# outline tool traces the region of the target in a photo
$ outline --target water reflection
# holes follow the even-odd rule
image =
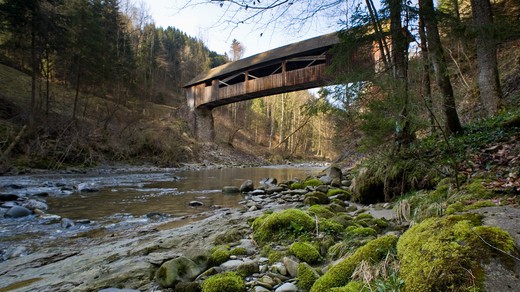
[[[242,195],[223,194],[220,190],[227,185],[239,186],[245,179],[252,179],[256,186],[262,178],[273,177],[281,181],[297,178],[304,178],[309,175],[317,173],[320,169],[315,167],[258,167],[254,168],[230,168],[183,171],[174,173],[138,174],[125,175],[119,179],[116,175],[109,178],[89,178],[90,180],[100,182],[99,192],[91,193],[77,193],[64,197],[51,197],[47,198],[50,213],[73,219],[97,219],[109,216],[116,213],[127,213],[137,217],[153,212],[157,212],[177,216],[193,215],[210,210],[216,206],[232,208],[237,207],[239,202],[243,199]],[[203,202],[203,206],[197,207],[190,207],[189,202],[194,200]],[[175,180],[175,175],[181,178]]]

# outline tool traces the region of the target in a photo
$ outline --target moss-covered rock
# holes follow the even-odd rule
[[[338,188],[336,188],[328,190],[327,195],[327,196],[331,197],[332,196],[337,196],[343,200],[350,200],[351,196],[352,193],[350,191]],[[340,195],[342,196],[339,196]]]
[[[344,228],[343,225],[332,220],[323,218],[320,218],[318,222],[319,222],[319,232],[322,233],[334,235],[341,234]]]
[[[323,292],[334,287],[341,287],[347,284],[351,280],[351,276],[355,269],[362,261],[366,261],[371,264],[378,262],[387,255],[390,250],[394,249],[397,241],[397,237],[393,235],[386,235],[368,242],[367,244],[357,249],[354,253],[330,268],[326,273],[315,282],[311,289],[311,292]]]
[[[493,256],[494,251],[480,240],[477,234],[482,233],[482,238],[499,248],[507,252],[512,251],[514,246],[511,236],[506,232],[494,227],[476,226],[481,224],[479,218],[470,213],[463,215],[453,215],[441,218],[430,218],[414,226],[402,235],[397,246],[398,256],[401,262],[400,276],[405,280],[406,291],[463,291],[482,288],[483,274],[480,262]]]
[[[312,213],[319,217],[324,218],[331,218],[335,216],[334,212],[331,211],[327,206],[319,205],[313,205],[309,207],[308,211],[312,214]]]
[[[340,287],[329,289],[330,292],[359,292],[369,290],[364,286],[366,286],[363,282],[357,281],[350,281],[348,284],[342,287]],[[382,290],[377,290],[380,291]]]
[[[294,242],[289,248],[289,252],[295,256],[299,259],[303,261],[311,264],[319,262],[321,258],[319,251],[312,244],[305,242]]]
[[[205,268],[205,266],[199,266],[193,261],[185,257],[179,257],[168,261],[162,264],[160,268],[156,271],[155,278],[158,283],[161,287],[175,287],[176,284],[180,282],[186,282],[194,280]]]
[[[378,235],[375,229],[368,227],[350,226],[345,229],[346,235],[344,236],[348,239],[359,238],[374,236]]]
[[[304,200],[304,204],[307,205],[323,204],[327,204],[331,201],[330,200],[326,194],[321,192],[316,191],[316,192],[309,193],[305,195]]]
[[[301,182],[294,182],[292,183],[291,183],[289,187],[291,190],[300,189],[305,189],[305,187],[303,183]]]
[[[220,292],[224,291],[229,292],[242,292],[246,290],[245,284],[241,277],[235,273],[231,272],[219,274],[212,276],[205,280],[202,284],[202,292]]]
[[[215,237],[215,243],[216,245],[220,245],[222,244],[236,242],[243,238],[243,234],[239,229],[235,228],[231,228],[231,229],[226,231],[219,234]]]
[[[248,253],[246,248],[242,247],[235,247],[237,248],[233,248],[230,252],[231,255],[247,255],[247,253]]]
[[[315,178],[310,178],[306,180],[305,179],[304,184],[303,182],[304,187],[312,186],[317,187],[315,186],[319,186],[323,184],[319,179]]]
[[[230,259],[231,254],[228,247],[226,246],[218,246],[213,249],[213,250],[210,256],[210,264],[215,266],[219,265]]]
[[[297,287],[302,290],[304,291],[308,291],[310,290],[312,286],[319,277],[319,275],[315,269],[313,268],[308,264],[304,262],[305,263],[300,263],[298,266],[298,278]]]
[[[315,229],[314,219],[309,215],[303,211],[298,209],[288,209],[286,210],[261,216],[253,221],[252,225],[254,238],[256,239],[258,243],[262,244],[269,242],[284,240],[292,240],[300,235],[311,232]]]

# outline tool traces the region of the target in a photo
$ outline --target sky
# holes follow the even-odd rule
[[[208,48],[220,54],[229,53],[232,40],[237,39],[245,48],[244,58],[246,57],[292,43],[332,32],[332,28],[327,28],[324,24],[316,23],[308,28],[304,31],[294,32],[290,32],[281,27],[271,27],[270,29],[261,31],[251,25],[241,25],[240,27],[233,29],[227,25],[222,19],[222,15],[224,10],[214,5],[209,5],[199,6],[192,8],[186,8],[179,11],[185,1],[182,0],[146,0],[145,2],[154,21],[157,26],[161,26],[165,28],[169,26],[175,27],[191,36],[199,38],[206,44]]]

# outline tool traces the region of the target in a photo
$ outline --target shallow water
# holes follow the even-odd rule
[[[320,171],[324,167],[299,167],[273,166],[275,167],[231,168],[194,170],[158,169],[132,172],[115,170],[90,174],[59,174],[0,177],[0,193],[31,194],[49,194],[44,199],[50,208],[45,212],[74,220],[81,219],[88,219],[92,222],[85,224],[77,224],[71,228],[62,228],[57,219],[42,219],[35,216],[13,219],[0,217],[0,248],[15,242],[33,245],[66,237],[71,237],[97,229],[108,230],[123,230],[163,220],[166,221],[187,216],[186,225],[193,216],[203,215],[207,212],[219,208],[237,208],[244,197],[240,194],[225,194],[221,191],[223,186],[240,186],[245,179],[252,179],[257,187],[261,179],[275,177],[279,182],[295,178],[303,178]],[[78,192],[77,188],[97,188],[98,192]],[[189,207],[189,201],[199,201],[204,204],[199,207]],[[156,213],[164,214],[159,218],[144,215]],[[182,221],[178,223],[172,222],[173,226],[182,225]],[[4,187],[15,184],[18,188]]]

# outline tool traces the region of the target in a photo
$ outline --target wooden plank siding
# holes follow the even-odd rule
[[[254,79],[248,79],[244,82],[233,84],[228,86],[218,87],[218,80],[213,80],[212,85],[206,86],[205,84],[201,84],[194,86],[194,93],[195,107],[206,107],[211,108],[243,100],[255,98],[262,96],[315,87],[326,84],[327,79],[325,69],[327,64],[319,64],[310,67],[288,71],[284,70],[280,73]]]

